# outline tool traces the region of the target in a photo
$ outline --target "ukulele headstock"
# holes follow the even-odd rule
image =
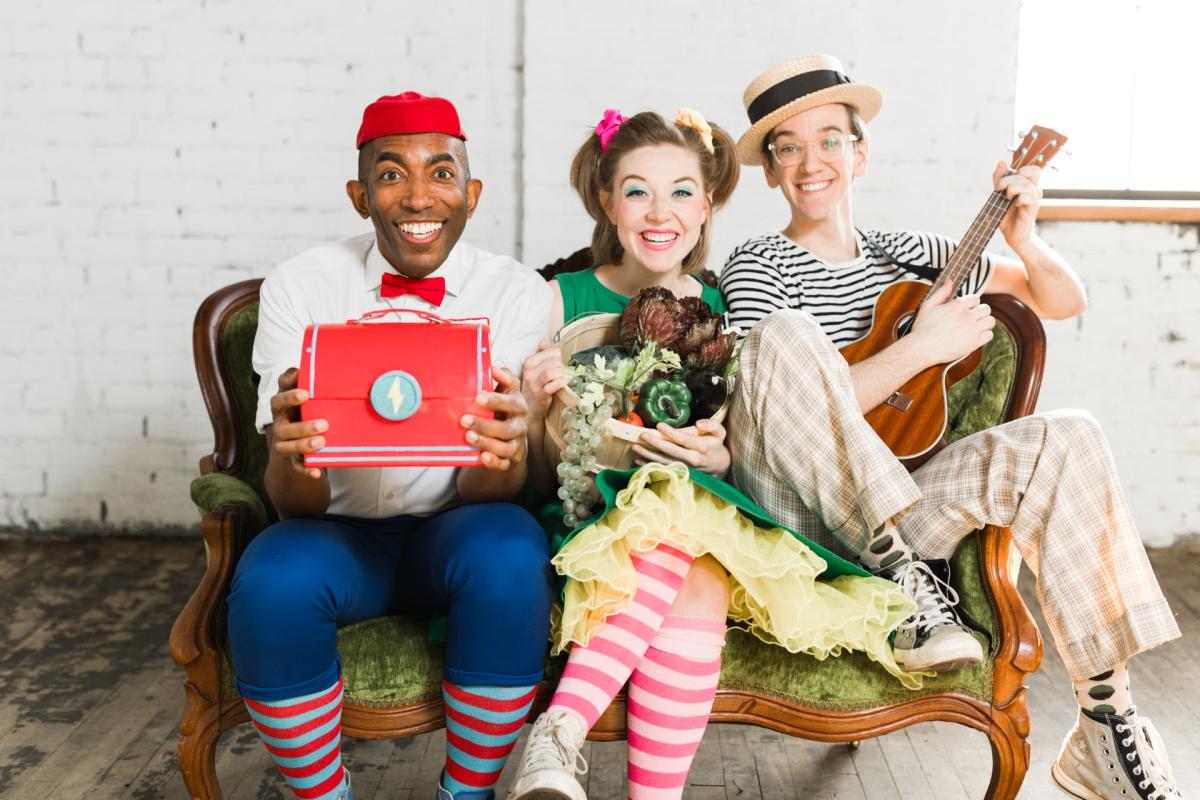
[[[1067,137],[1051,129],[1035,125],[1024,137],[1014,152],[1011,169],[1015,172],[1023,167],[1032,165],[1044,168],[1054,157],[1067,141]]]

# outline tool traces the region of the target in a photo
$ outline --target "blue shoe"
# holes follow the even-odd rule
[[[494,791],[488,790],[477,792],[464,792],[460,793],[456,796],[442,785],[444,778],[444,772],[438,782],[436,800],[494,800]]]

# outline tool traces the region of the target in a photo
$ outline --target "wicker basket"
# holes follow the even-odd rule
[[[557,343],[565,364],[577,352],[605,344],[618,344],[620,335],[620,314],[609,313],[592,315],[577,319],[563,327],[558,333]],[[602,433],[604,441],[595,454],[599,469],[627,469],[634,466],[635,455],[632,446],[648,428],[609,419]],[[549,463],[555,465],[559,463],[559,453],[565,446],[561,431],[564,408],[578,406],[579,398],[570,388],[565,387],[556,393],[546,418],[545,452]],[[721,422],[727,413],[728,403],[724,404],[711,418]],[[680,430],[695,433],[697,428],[691,426]]]

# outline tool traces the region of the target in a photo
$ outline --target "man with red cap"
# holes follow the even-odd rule
[[[448,752],[438,797],[488,799],[530,707],[542,670],[554,584],[545,537],[536,520],[512,501],[526,477],[526,410],[516,376],[546,330],[550,291],[537,273],[507,257],[492,255],[459,239],[480,198],[482,183],[470,175],[463,131],[455,107],[445,99],[407,92],[380,98],[366,108],[358,135],[358,176],[345,185],[354,210],[374,226],[369,233],[309,250],[280,265],[263,281],[253,363],[261,378],[256,422],[268,440],[267,491],[281,519],[254,538],[239,562],[229,598],[229,626],[237,683],[254,723],[284,777],[299,798],[350,799],[350,781],[340,759],[341,680],[336,637],[338,627],[371,617],[406,612],[448,614],[443,690],[446,708]],[[323,419],[300,420],[299,409],[309,394],[297,387],[296,369],[307,324],[340,323],[376,309],[422,309],[446,317],[488,317],[491,323],[493,376],[498,388],[477,398],[496,418],[462,417],[464,441],[482,450],[483,467],[314,469],[303,466],[302,456],[321,448],[330,425]]]

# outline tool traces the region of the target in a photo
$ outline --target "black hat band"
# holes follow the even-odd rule
[[[848,76],[835,70],[813,70],[783,80],[762,92],[746,109],[752,126],[767,115],[791,102],[818,91],[853,82]]]

